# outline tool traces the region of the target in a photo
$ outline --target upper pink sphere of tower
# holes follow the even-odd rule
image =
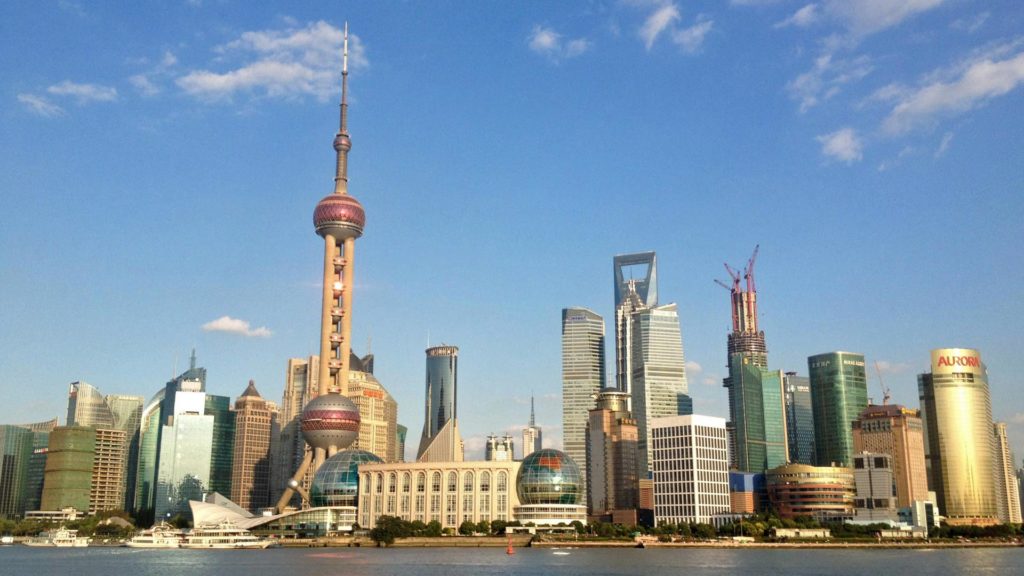
[[[313,217],[316,232],[321,236],[331,235],[337,240],[341,241],[351,238],[359,238],[362,234],[365,222],[365,212],[360,203],[352,196],[345,194],[330,194],[321,200],[316,206]]]

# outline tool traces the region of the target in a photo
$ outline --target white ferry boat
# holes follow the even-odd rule
[[[195,528],[185,535],[185,539],[181,546],[182,548],[203,549],[262,549],[274,544],[271,540],[259,538],[248,531],[229,521],[225,521],[217,524],[200,526]]]
[[[182,542],[183,536],[182,532],[166,523],[159,523],[151,528],[144,530],[135,536],[125,544],[125,546],[135,548],[179,548]]]
[[[90,538],[77,536],[77,530],[70,530],[63,528],[42,533],[35,537],[24,542],[24,545],[38,547],[87,547],[91,540]]]

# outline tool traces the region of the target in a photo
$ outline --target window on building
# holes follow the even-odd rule
[[[491,475],[489,471],[485,471],[481,473],[480,484],[480,491],[485,493],[490,491]]]
[[[425,475],[422,471],[417,474],[417,492],[421,493],[425,491]]]
[[[441,472],[434,472],[432,476],[432,492],[441,492]]]
[[[507,472],[502,471],[497,474],[497,492],[507,492]]]
[[[474,476],[473,472],[467,472],[464,474],[463,487],[464,492],[472,492],[474,488]]]
[[[449,472],[447,479],[447,492],[453,492],[457,491],[458,475],[454,472]]]

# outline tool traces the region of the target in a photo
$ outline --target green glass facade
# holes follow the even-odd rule
[[[90,498],[96,442],[96,429],[91,427],[65,426],[54,429],[50,434],[49,451],[47,455],[41,503],[41,509],[53,511],[69,507],[86,513],[90,508]]]
[[[230,495],[231,491],[233,461],[235,426],[234,413],[231,409],[231,399],[226,396],[207,395],[205,402],[205,414],[214,416],[213,437],[210,470],[209,490],[224,495]]]
[[[852,424],[867,406],[867,393],[864,355],[846,352],[831,352],[808,357],[811,399],[815,432],[815,463],[819,466],[852,466],[854,450]]]
[[[731,353],[729,360],[729,377],[724,381],[730,395],[731,421],[734,437],[733,465],[740,471],[757,473],[786,464],[788,460],[786,429],[786,417],[783,388],[783,372],[765,368],[767,361],[766,353]]]
[[[29,462],[32,452],[33,433],[26,428],[10,425],[1,425],[0,430],[0,519],[18,519],[25,513],[25,495],[27,486]]]

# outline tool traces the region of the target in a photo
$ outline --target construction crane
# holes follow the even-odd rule
[[[756,292],[756,288],[754,278],[754,268],[759,250],[759,244],[756,245],[751,257],[748,261],[747,266],[744,271],[744,277],[746,281],[746,287],[748,292]]]
[[[880,370],[879,363],[875,360],[874,364],[876,372],[883,394],[883,406],[887,405],[891,397],[891,391],[884,383]]]

